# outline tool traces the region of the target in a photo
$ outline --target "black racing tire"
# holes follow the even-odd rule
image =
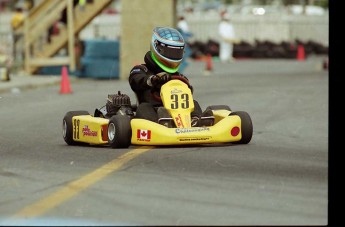
[[[131,142],[132,132],[130,122],[131,118],[129,116],[125,115],[115,115],[110,118],[108,125],[108,141],[109,145],[113,148],[127,148],[130,146]]]
[[[226,110],[231,111],[231,108],[227,105],[212,105],[210,106],[209,106],[205,109],[208,110],[208,109],[215,110]]]
[[[240,117],[241,121],[241,130],[242,136],[241,140],[232,143],[237,144],[247,144],[251,141],[253,133],[253,126],[252,121],[250,116],[247,112],[241,111],[237,111],[229,114],[229,116],[236,115]]]
[[[90,115],[88,111],[70,111],[66,113],[63,119],[62,129],[62,133],[64,141],[69,145],[77,145],[81,143],[73,140],[73,126],[72,119],[74,116],[85,115]]]

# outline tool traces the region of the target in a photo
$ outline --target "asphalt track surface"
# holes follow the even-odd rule
[[[61,127],[63,115],[69,110],[86,110],[93,114],[94,109],[105,104],[107,94],[113,94],[120,90],[135,100],[127,81],[83,79],[73,80],[72,85],[73,94],[59,94],[59,85],[52,85],[28,90],[9,92],[0,95],[0,225],[192,225],[328,225],[328,108],[329,80],[328,71],[322,69],[322,59],[314,57],[301,62],[294,60],[243,60],[226,64],[213,62],[213,70],[209,76],[204,73],[205,65],[202,61],[191,63],[185,72],[194,86],[194,95],[204,110],[208,105],[227,104],[234,110],[247,111],[252,118],[254,130],[252,141],[246,145],[210,145],[175,147],[147,147],[131,146],[127,149],[112,149],[106,146],[69,146],[63,141]]]

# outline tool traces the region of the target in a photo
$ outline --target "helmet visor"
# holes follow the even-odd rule
[[[180,60],[183,58],[184,50],[184,46],[175,46],[163,43],[158,40],[155,40],[154,43],[154,47],[157,52],[158,53],[164,57],[169,59],[176,60]]]

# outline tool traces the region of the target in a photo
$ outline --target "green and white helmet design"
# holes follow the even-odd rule
[[[157,27],[153,29],[153,33],[150,47],[152,59],[166,72],[173,73],[177,71],[182,61],[184,54],[185,42],[182,36],[179,31],[173,28],[165,27]]]

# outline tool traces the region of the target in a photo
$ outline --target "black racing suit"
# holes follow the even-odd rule
[[[156,122],[158,121],[157,111],[157,107],[162,106],[162,102],[155,100],[152,94],[152,91],[156,92],[159,96],[160,88],[151,87],[147,83],[148,78],[159,73],[164,72],[152,59],[150,55],[150,50],[145,55],[144,60],[146,64],[142,64],[134,66],[130,72],[129,79],[129,83],[132,89],[135,93],[137,97],[138,102],[138,106],[136,112],[136,118],[140,118],[150,120]],[[194,100],[194,110],[191,114],[192,117],[197,116],[200,118],[202,111],[200,106],[198,102]],[[175,72],[174,75],[178,75],[188,79],[183,75],[178,72]],[[193,93],[193,89],[191,86],[192,91]]]

